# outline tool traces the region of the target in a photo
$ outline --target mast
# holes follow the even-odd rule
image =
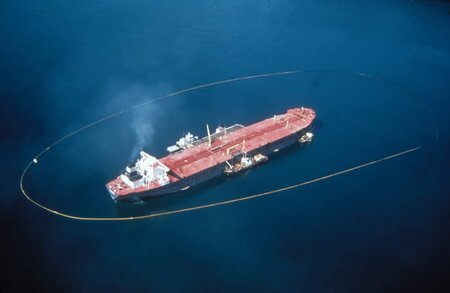
[[[208,137],[208,146],[211,146],[211,136],[209,126],[207,123],[206,125]]]

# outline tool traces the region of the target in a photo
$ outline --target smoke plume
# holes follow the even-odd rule
[[[131,111],[129,114],[129,118],[127,125],[134,136],[135,142],[129,157],[130,161],[136,159],[140,151],[150,146],[153,140],[155,132],[155,124],[162,120],[164,112],[161,105],[157,103],[150,103]],[[170,92],[170,87],[166,84],[160,84],[151,87],[138,83],[134,83],[120,88],[114,87],[109,87],[108,96],[113,97],[113,105],[115,109],[126,108],[153,99]]]

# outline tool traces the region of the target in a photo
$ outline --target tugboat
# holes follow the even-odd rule
[[[314,134],[310,132],[306,132],[304,135],[299,138],[299,142],[302,143],[302,144],[311,142],[313,140]]]
[[[227,162],[228,166],[225,168],[224,173],[227,175],[232,175],[243,171],[268,161],[268,157],[261,154],[258,154],[252,157],[248,157],[245,155],[241,158],[240,162],[236,163],[237,164],[232,165]]]

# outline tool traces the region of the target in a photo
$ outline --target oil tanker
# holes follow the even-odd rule
[[[238,124],[228,127],[218,127],[212,134],[207,124],[207,137],[199,138],[190,133],[178,140],[176,144],[167,148],[168,155],[159,159],[143,151],[140,152],[140,158],[128,165],[124,171],[115,179],[105,185],[114,201],[139,201],[149,197],[181,191],[208,180],[223,175],[232,175],[238,173],[267,161],[270,154],[295,143],[306,143],[311,141],[313,137],[311,130],[316,114],[313,109],[301,107],[287,110],[284,114],[274,116],[248,126]]]

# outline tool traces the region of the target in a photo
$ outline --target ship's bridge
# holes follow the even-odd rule
[[[141,157],[137,161],[135,165],[131,167],[127,167],[127,172],[121,175],[121,180],[131,187],[136,188],[143,185],[147,185],[153,183],[160,185],[160,186],[168,184],[170,180],[168,176],[169,168],[156,158],[143,151],[140,152]],[[139,176],[130,176],[136,174]]]
[[[139,173],[145,178],[147,178],[150,182],[155,180],[163,182],[159,182],[162,183],[167,180],[168,182],[168,178],[167,174],[170,170],[169,168],[153,156],[150,155],[143,151],[140,152],[141,157],[136,164],[136,168]]]

